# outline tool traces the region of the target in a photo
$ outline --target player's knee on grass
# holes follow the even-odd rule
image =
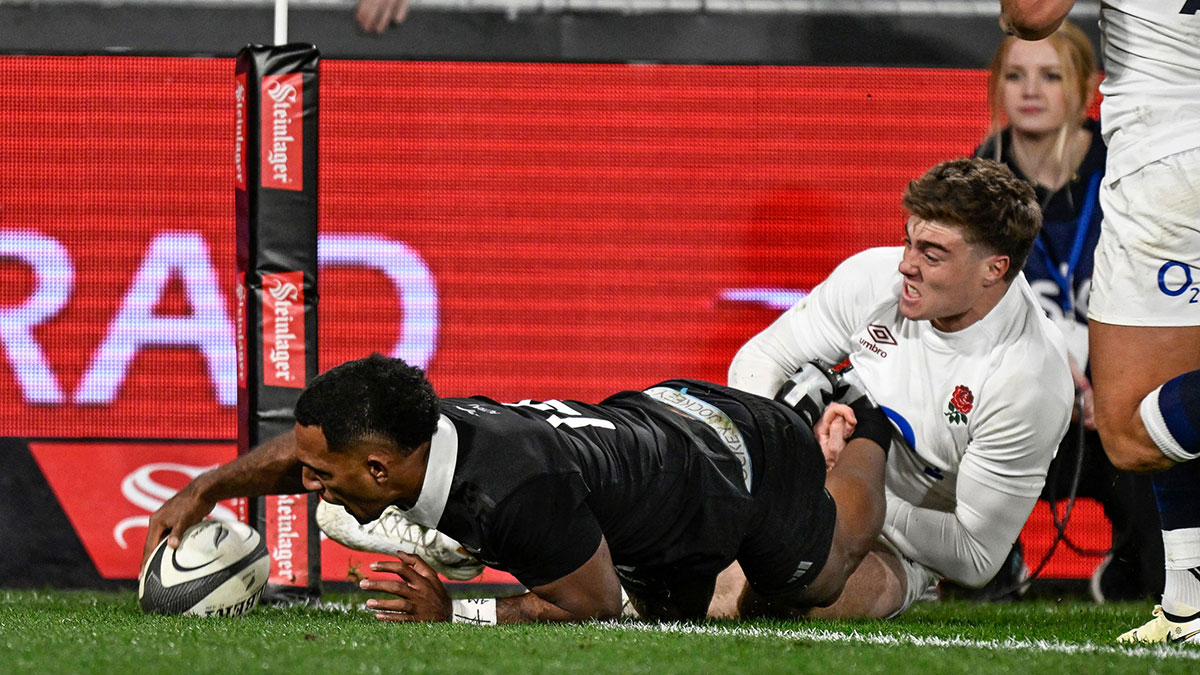
[[[814,618],[829,619],[888,618],[897,614],[904,606],[907,593],[907,579],[900,561],[890,552],[881,547],[873,550],[865,556],[852,573],[834,602],[811,610],[808,615]]]
[[[623,576],[622,583],[634,607],[642,619],[664,621],[703,620],[707,615],[716,582],[716,576],[690,579],[645,581],[632,582]]]
[[[837,601],[842,595],[848,584],[870,549],[870,542],[864,543],[857,528],[848,534],[844,521],[839,520],[838,528],[835,532],[832,546],[825,566],[809,586],[809,607],[826,607]]]
[[[736,561],[718,575],[712,599],[709,606],[707,616],[711,619],[731,619],[739,616],[739,604],[746,587],[746,578],[739,564]]]
[[[763,594],[759,601],[778,609],[785,606],[787,613],[794,615],[802,614],[815,607],[826,607],[838,602],[863,561],[874,548],[882,526],[884,511],[882,499],[882,475],[872,475],[882,472],[882,467],[855,467],[843,466],[841,470],[856,473],[865,472],[867,476],[848,480],[841,491],[841,502],[837,503],[835,524],[824,564],[803,590],[778,594]],[[857,488],[875,484],[879,493],[877,499],[859,494]],[[878,448],[861,446],[857,449],[879,454]],[[767,611],[773,615],[781,612]]]
[[[765,592],[748,583],[739,602],[739,614],[744,618],[764,616],[780,618],[793,618],[807,615],[813,608],[829,606],[838,600],[847,582],[846,570],[847,566],[839,554],[831,551],[830,558],[817,576],[807,586],[793,587]]]
[[[781,583],[770,583],[748,572],[746,578],[746,585],[738,604],[738,613],[743,617],[769,616],[783,618],[802,616],[814,607],[829,605],[837,599],[853,567],[845,549],[844,543],[839,543],[836,533],[831,533],[823,559],[788,581]]]

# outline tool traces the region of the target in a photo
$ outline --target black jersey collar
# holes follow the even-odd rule
[[[429,456],[421,491],[414,506],[404,513],[409,520],[426,528],[436,528],[444,511],[456,465],[458,446],[458,437],[456,427],[448,417],[442,414],[430,445]]]

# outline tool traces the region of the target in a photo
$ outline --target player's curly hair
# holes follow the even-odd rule
[[[967,243],[971,245],[982,245],[995,254],[1008,256],[1011,264],[1004,278],[1009,282],[1022,270],[1042,223],[1041,211],[1032,186],[1016,177],[1007,166],[990,159],[966,158],[942,162],[908,185],[902,200],[904,208],[911,214],[923,220],[959,226]]]
[[[377,353],[368,357],[344,363],[316,376],[302,393],[295,407],[295,419],[301,426],[319,426],[324,434],[329,450],[335,452],[343,450],[351,443],[373,437],[391,441],[403,452],[411,452],[433,437],[440,416],[439,399],[423,370],[409,365],[401,359],[385,357]]]

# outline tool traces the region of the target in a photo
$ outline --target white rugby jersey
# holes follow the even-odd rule
[[[1200,146],[1200,13],[1198,0],[1105,0],[1100,8],[1106,78],[1099,89],[1103,95],[1101,118],[1105,139],[1109,148],[1107,180],[1113,181],[1166,156]]]
[[[902,278],[897,269],[904,251],[901,247],[869,249],[846,260],[823,283],[740,349],[729,369],[729,385],[769,397],[803,364],[812,360],[836,365],[848,357],[870,393],[896,425],[910,447],[894,441],[889,452],[886,480],[887,512],[883,533],[902,553],[951,580],[974,587],[987,583],[999,568],[1040,494],[1049,464],[1070,420],[1074,391],[1062,336],[1043,312],[1023,276],[1019,274],[995,308],[971,326],[949,334],[935,329],[929,322],[904,319],[899,310]]]

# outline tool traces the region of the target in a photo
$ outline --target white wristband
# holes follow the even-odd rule
[[[457,623],[469,623],[479,625],[497,625],[496,598],[466,598],[452,600],[452,622]]]

